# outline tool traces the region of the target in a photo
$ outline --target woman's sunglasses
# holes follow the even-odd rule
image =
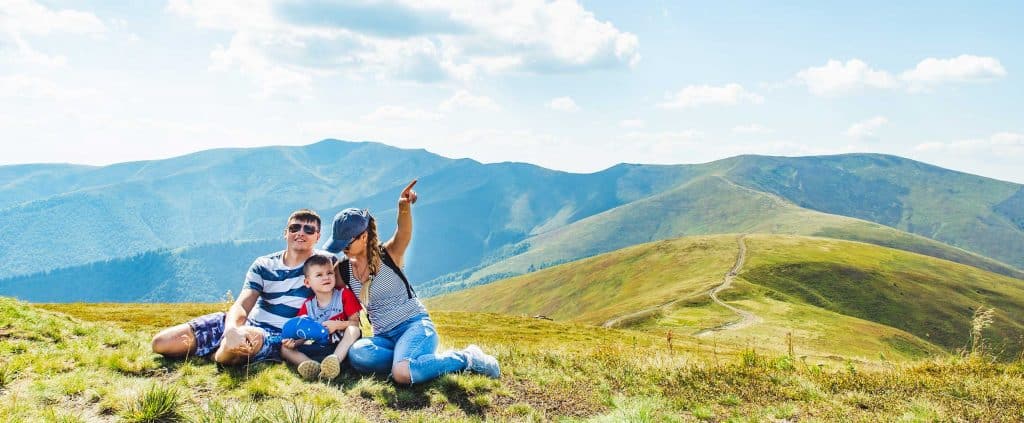
[[[315,234],[319,229],[314,225],[294,223],[287,226],[287,228],[290,233],[297,233],[300,229],[306,234],[310,235]]]

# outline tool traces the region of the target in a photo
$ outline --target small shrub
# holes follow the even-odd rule
[[[57,381],[57,386],[60,392],[65,395],[77,395],[83,392],[87,389],[89,381],[85,374],[82,372],[77,372],[65,375]]]
[[[72,415],[67,413],[66,410],[53,408],[48,408],[42,412],[42,417],[46,422],[63,423],[74,423],[85,422],[85,420],[80,417]]]
[[[481,394],[471,397],[471,403],[477,407],[483,409],[490,407],[492,403],[492,398],[488,395]]]
[[[396,393],[395,387],[389,383],[383,383],[376,381],[372,378],[367,377],[362,379],[350,390],[365,399],[372,400],[382,405],[388,405],[394,400]]]
[[[159,366],[148,351],[144,351],[136,345],[134,346],[127,346],[118,348],[108,352],[100,359],[101,364],[111,369],[124,374],[138,376],[145,375],[154,370]]]
[[[794,418],[797,414],[797,407],[792,404],[786,403],[788,404],[783,404],[772,407],[769,414],[775,419],[784,420],[789,420]]]
[[[696,418],[703,421],[709,421],[714,419],[715,415],[711,407],[702,404],[698,404],[690,408],[690,411],[693,415]]]
[[[130,405],[122,415],[123,420],[130,422],[155,422],[174,421],[180,419],[181,397],[180,392],[173,388],[169,388],[154,384]]]
[[[984,351],[984,341],[982,335],[983,330],[992,324],[995,310],[993,308],[981,306],[974,311],[971,324],[971,354],[974,355],[982,354]]]
[[[779,370],[788,371],[795,370],[794,359],[790,356],[779,356],[772,360],[770,366],[775,369]]]
[[[259,414],[263,421],[272,422],[317,423],[330,423],[344,421],[356,421],[355,416],[341,415],[336,411],[297,402],[281,403],[271,406],[260,406],[263,411]]]
[[[533,415],[536,411],[530,404],[524,403],[516,403],[509,406],[505,409],[505,412],[510,415],[516,417],[525,417]]]
[[[750,348],[742,351],[740,355],[741,360],[741,364],[746,367],[757,367],[761,364],[762,360],[758,355],[754,349]]]
[[[227,406],[218,401],[213,401],[208,403],[203,407],[195,409],[188,413],[190,422],[197,423],[251,423],[262,422],[263,418],[259,415],[257,407],[255,403],[247,402],[242,402]]]
[[[725,406],[738,406],[741,402],[740,398],[734,394],[728,394],[719,399],[718,403]]]
[[[4,389],[4,388],[10,384],[16,379],[17,373],[13,367],[9,363],[0,364],[0,390]]]
[[[941,421],[947,419],[937,411],[934,405],[925,400],[918,399],[911,403],[909,409],[899,417],[898,422],[905,422],[909,423],[914,422],[930,422]]]

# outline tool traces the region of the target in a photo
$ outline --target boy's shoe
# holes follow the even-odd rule
[[[320,364],[319,374],[319,378],[322,379],[332,380],[340,374],[341,366],[340,361],[336,355],[331,354],[324,358]]]
[[[476,344],[471,344],[463,351],[468,361],[467,370],[482,374],[495,379],[500,378],[500,367],[496,358],[483,352]]]
[[[303,362],[298,365],[297,370],[301,377],[306,380],[315,380],[320,372],[320,364],[312,360],[308,360]]]

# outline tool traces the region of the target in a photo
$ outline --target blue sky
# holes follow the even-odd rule
[[[108,2],[0,0],[0,164],[55,162],[98,164],[169,157],[208,148],[308,144],[324,138],[368,140],[486,162],[521,161],[573,172],[592,172],[619,163],[699,163],[740,154],[801,155],[871,152],[894,154],[1000,179],[1024,183],[1024,110],[1017,104],[1024,96],[1022,2],[975,2],[971,4],[864,2],[824,5],[819,2],[543,2],[330,1],[242,2],[179,0],[164,2]]]

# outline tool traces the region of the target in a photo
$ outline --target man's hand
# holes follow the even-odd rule
[[[241,325],[240,327],[231,328],[226,330],[223,341],[225,349],[229,352],[235,355],[249,356],[250,357],[256,354],[262,348],[263,342],[263,335],[258,329]]]
[[[399,198],[398,203],[399,210],[408,210],[411,205],[415,203],[418,197],[416,192],[412,189],[418,180],[414,179],[401,193]]]
[[[293,350],[295,349],[303,343],[302,340],[296,339],[286,339],[282,340],[282,348]]]

